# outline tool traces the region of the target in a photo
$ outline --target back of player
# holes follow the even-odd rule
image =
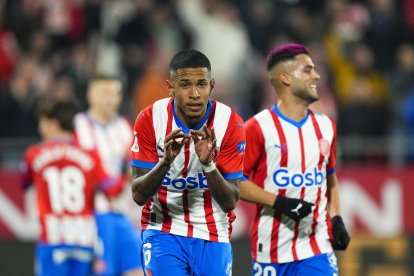
[[[73,103],[45,103],[39,107],[39,130],[44,141],[28,148],[24,157],[24,177],[23,181],[24,187],[35,184],[37,208],[41,231],[36,251],[36,275],[90,275],[92,271],[92,264],[94,257],[94,245],[96,241],[96,228],[93,214],[95,189],[99,187],[108,193],[117,192],[120,188],[120,182],[108,177],[100,162],[98,155],[84,150],[75,144],[71,133],[73,116],[77,110]]]

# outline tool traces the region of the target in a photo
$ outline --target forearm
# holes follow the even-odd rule
[[[241,181],[240,186],[240,198],[246,201],[253,203],[265,205],[272,207],[274,203],[277,196],[277,195],[264,190],[259,187],[252,182],[247,180],[248,181]]]
[[[134,178],[132,182],[132,193],[133,199],[138,205],[142,206],[155,195],[157,194],[170,167],[168,163],[161,161],[151,170],[147,170],[133,167]]]
[[[213,171],[205,173],[210,193],[215,200],[219,205],[224,212],[228,212],[232,211],[236,207],[240,192],[239,189],[239,184],[240,180],[236,180],[226,181],[221,174],[218,169],[213,170]]]

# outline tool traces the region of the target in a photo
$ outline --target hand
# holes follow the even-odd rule
[[[174,160],[181,150],[184,144],[188,143],[191,139],[191,135],[187,134],[181,132],[182,128],[180,128],[173,131],[165,138],[164,145],[164,155],[163,160],[166,164],[170,165]]]
[[[191,130],[190,132],[195,145],[195,150],[198,156],[201,163],[205,165],[206,165],[212,162],[212,158],[214,150],[216,147],[216,139],[214,129],[210,130],[206,127],[208,126],[204,125],[201,131]]]
[[[294,198],[290,198],[280,195],[278,195],[273,205],[275,209],[280,211],[287,216],[294,220],[298,220],[303,218],[310,214],[312,211],[313,204],[303,200]]]
[[[336,250],[346,250],[350,241],[350,237],[346,229],[342,219],[341,216],[338,215],[331,218],[332,225],[333,243],[333,248]]]

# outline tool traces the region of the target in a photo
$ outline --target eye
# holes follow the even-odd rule
[[[199,84],[198,82],[198,87],[203,88],[207,86],[207,83],[205,82],[200,82]]]
[[[182,82],[184,83],[180,83],[180,87],[185,89],[186,88],[190,87],[188,86],[190,85],[186,82]]]

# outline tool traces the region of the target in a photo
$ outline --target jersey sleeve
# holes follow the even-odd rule
[[[142,111],[137,117],[134,127],[134,137],[133,143],[131,149],[131,166],[147,169],[152,169],[158,162],[158,156],[156,148],[155,131],[153,126],[152,109],[152,105]]]
[[[91,151],[90,154],[93,159],[94,159],[95,165],[93,172],[93,180],[97,185],[97,187],[105,193],[108,197],[112,197],[117,195],[123,190],[126,180],[124,176],[117,177],[113,177],[108,174],[103,166],[101,159],[96,151]]]
[[[19,166],[21,177],[20,183],[22,188],[26,189],[33,184],[33,170],[31,166],[31,161],[32,151],[34,151],[30,148],[28,149],[27,149],[24,155],[24,157]]]
[[[246,131],[246,155],[244,160],[244,164],[243,179],[247,179],[251,178],[252,173],[255,172],[256,167],[259,160],[262,154],[263,147],[264,143],[264,138],[260,127],[256,119],[253,117],[247,121],[245,125]]]
[[[236,112],[232,111],[232,112],[226,132],[221,145],[220,152],[217,158],[216,163],[218,168],[226,180],[230,180],[235,179],[242,178],[243,165],[246,142],[245,139],[245,132],[244,123],[242,119]]]
[[[337,131],[336,124],[333,119],[330,119],[333,129],[333,137],[332,142],[330,148],[330,153],[328,163],[326,168],[327,174],[328,175],[329,175],[335,172],[336,168],[336,151],[337,135]]]

